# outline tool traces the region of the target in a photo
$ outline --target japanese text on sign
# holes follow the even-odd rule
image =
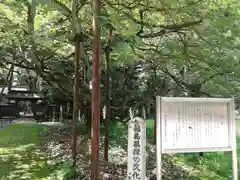
[[[165,152],[169,150],[180,152],[182,148],[182,151],[185,152],[187,148],[189,152],[201,149],[208,151],[212,148],[230,148],[229,135],[230,127],[231,123],[228,117],[229,107],[227,102],[212,102],[196,101],[198,102],[190,101],[173,101],[167,100],[166,102],[163,97],[162,106],[162,118],[161,122],[162,126],[162,143],[163,151]]]
[[[127,179],[130,180],[141,180],[145,179],[145,162],[146,164],[145,157],[145,143],[146,139],[145,135],[146,131],[145,129],[146,127],[145,123],[142,119],[138,118],[136,120],[131,122],[129,126],[129,130],[128,149],[128,175]]]
[[[133,154],[133,170],[132,179],[135,180],[135,179],[138,180],[140,179],[140,136],[139,134],[141,130],[140,127],[139,123],[135,123],[134,128],[134,142],[133,147],[134,145]]]

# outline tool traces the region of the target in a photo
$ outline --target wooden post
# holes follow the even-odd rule
[[[108,138],[108,125],[110,118],[110,69],[110,55],[111,47],[110,49],[109,44],[111,40],[112,34],[112,30],[109,30],[108,44],[105,48],[106,67],[105,69],[106,75],[105,73],[106,79],[105,78],[106,86],[106,110],[106,114],[104,124],[105,129],[104,130],[105,137],[104,142],[104,160],[107,161],[108,161],[108,149],[109,145]]]
[[[128,162],[127,175],[127,179],[134,179],[145,180],[146,178],[146,122],[143,118],[135,117],[129,121],[128,128]]]
[[[92,0],[93,23],[93,36],[94,40],[93,45],[93,52],[92,79],[92,116],[91,133],[92,137],[91,138],[91,148],[92,152],[91,157],[91,162],[92,166],[91,171],[91,180],[99,180],[100,173],[99,170],[99,149],[100,127],[100,71],[99,73],[100,65],[100,0]]]

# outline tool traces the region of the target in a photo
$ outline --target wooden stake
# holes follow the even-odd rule
[[[92,155],[91,162],[92,166],[91,175],[91,180],[99,180],[100,173],[99,170],[99,147],[100,125],[100,71],[99,73],[100,65],[100,0],[92,0],[93,20],[93,35],[94,39],[93,48],[93,52],[92,79],[92,118],[91,135],[92,135],[91,139]]]
[[[104,150],[104,159],[107,163],[108,159],[108,151],[109,147],[108,136],[108,125],[110,118],[110,55],[111,49],[110,45],[112,38],[112,33],[113,29],[110,29],[109,31],[107,47],[106,45],[105,50],[106,66],[105,70],[106,74],[106,80],[105,78],[106,84],[106,115],[104,123],[105,129]]]

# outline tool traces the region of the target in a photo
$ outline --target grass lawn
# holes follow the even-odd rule
[[[13,124],[0,131],[0,180],[18,180],[22,179],[33,180],[58,179],[57,176],[58,172],[54,170],[56,166],[54,163],[50,163],[46,158],[47,157],[42,150],[40,143],[39,134],[40,133],[47,130],[47,126],[36,124]]]

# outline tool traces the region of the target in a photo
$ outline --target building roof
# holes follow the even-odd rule
[[[10,91],[22,91],[20,92],[25,91],[23,92],[29,91],[29,90],[28,86],[15,86],[11,87]],[[9,87],[5,87],[3,93],[4,95],[5,93],[5,95],[9,93],[8,88]],[[4,86],[0,86],[0,93],[2,91],[3,87]]]
[[[8,87],[5,87],[3,93],[4,97],[10,99],[15,100],[19,99],[24,100],[36,100],[43,99],[45,98],[44,94],[36,92],[33,92],[29,90],[28,86],[13,86],[10,90],[9,92]],[[3,88],[4,87],[0,87],[0,93]]]
[[[5,97],[9,99],[18,99],[27,100],[34,99],[36,100],[43,99],[45,98],[43,94],[39,93],[22,92],[9,92]]]

